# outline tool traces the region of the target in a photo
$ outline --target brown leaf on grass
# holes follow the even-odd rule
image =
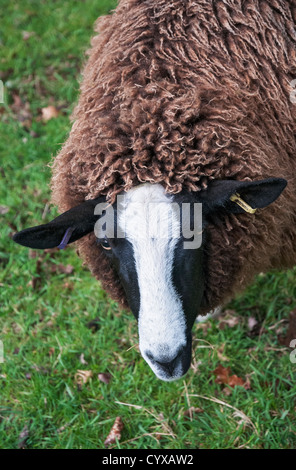
[[[33,291],[34,290],[37,288],[38,284],[39,278],[34,277],[28,282],[27,286],[30,287],[32,287]]]
[[[99,373],[98,375],[98,379],[102,382],[104,383],[109,384],[110,381],[112,377],[110,373]]]
[[[66,424],[57,429],[56,432],[59,433],[63,432],[69,425],[70,427],[70,423],[66,423]]]
[[[249,317],[248,320],[248,330],[251,331],[252,331],[252,330],[258,323],[258,322],[255,317]]]
[[[84,353],[82,353],[79,358],[80,362],[84,365],[87,365],[88,363],[85,359],[84,357]]]
[[[12,110],[16,110],[23,107],[23,102],[20,97],[15,91],[13,94],[12,92],[13,104],[10,106],[14,109]]]
[[[75,381],[77,385],[82,386],[82,385],[87,383],[87,381],[91,378],[93,374],[92,371],[88,370],[77,370],[77,372],[75,375]]]
[[[237,314],[234,310],[226,310],[223,314],[220,321],[219,322],[219,329],[223,330],[225,327],[226,326],[231,327],[231,328],[235,326],[239,323],[240,320],[238,315]]]
[[[31,37],[35,35],[35,32],[33,31],[22,31],[22,38],[25,42],[26,41]]]
[[[247,374],[246,377],[246,381],[245,379],[244,385],[243,385],[246,390],[250,390],[251,388],[250,374]]]
[[[71,282],[65,281],[67,282],[64,282],[62,286],[63,288],[63,289],[72,291],[74,288],[74,284],[75,283]]]
[[[13,104],[11,105],[11,109],[14,114],[16,118],[24,127],[29,128],[31,127],[32,121],[32,114],[30,110],[30,105],[28,101],[24,103],[18,94],[18,93],[14,92],[13,94],[12,92]]]
[[[2,205],[0,205],[0,215],[4,215],[4,214],[8,213],[9,209],[9,207]]]
[[[59,112],[59,111],[55,106],[51,105],[48,106],[41,109],[42,115],[42,119],[45,121],[49,121],[50,119],[58,117],[60,113]]]
[[[285,346],[290,347],[290,344],[293,339],[296,339],[296,309],[292,311],[291,311],[289,315],[289,322],[286,334],[285,336],[283,335],[279,336],[278,339],[280,344]]]
[[[238,385],[240,386],[244,386],[244,381],[240,378],[235,375],[230,375],[230,367],[225,368],[221,365],[219,365],[213,372],[216,377],[215,382],[215,383],[228,385],[233,388]]]
[[[25,449],[26,447],[26,442],[29,436],[29,431],[27,423],[22,430],[19,436],[18,445],[18,449]]]
[[[65,266],[66,265],[60,264],[56,265],[52,265],[50,269],[51,272],[54,273],[55,273],[72,274],[73,270],[74,272],[74,268],[73,266],[69,264]]]
[[[111,445],[116,443],[116,441],[119,441],[121,437],[121,430],[122,432],[124,426],[122,421],[121,417],[116,417],[115,421],[112,427],[110,432],[104,442],[105,449]]]
[[[225,344],[223,343],[217,350],[217,355],[219,360],[224,362],[225,361],[229,361],[229,358],[228,357],[224,355]]]
[[[65,266],[61,264],[59,264],[59,267],[58,265],[60,272],[61,272],[65,274],[72,274],[74,270],[74,267],[73,266],[69,264]]]
[[[264,331],[264,329],[261,322],[258,322],[256,318],[252,316],[248,318],[248,336],[252,338],[258,336],[262,335],[262,334]]]

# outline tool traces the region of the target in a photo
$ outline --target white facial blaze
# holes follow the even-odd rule
[[[180,222],[179,215],[172,210],[171,197],[167,196],[161,185],[144,184],[130,190],[124,197],[122,205],[123,209],[119,217],[119,224],[121,228],[125,227],[126,238],[132,243],[134,254],[140,294],[139,330],[140,350],[147,362],[154,368],[146,354],[148,351],[156,360],[165,362],[168,357],[172,359],[177,355],[179,350],[186,344],[185,326],[185,319],[181,301],[172,283],[172,274],[174,254],[174,250],[180,234]]]

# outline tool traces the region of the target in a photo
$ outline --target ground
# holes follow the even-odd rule
[[[121,417],[123,424],[120,441],[113,443],[114,448],[181,449],[212,448],[294,448],[296,444],[295,363],[291,362],[292,349],[280,343],[279,336],[285,337],[290,312],[296,308],[296,270],[260,275],[246,292],[226,306],[227,313],[224,319],[216,319],[194,327],[194,348],[192,368],[183,380],[167,384],[158,380],[138,353],[137,325],[130,312],[120,312],[117,304],[109,299],[81,262],[72,246],[61,252],[38,253],[14,244],[10,238],[14,231],[50,220],[58,212],[49,203],[50,163],[68,134],[70,127],[69,117],[77,99],[81,69],[95,19],[115,7],[115,1],[106,0],[77,2],[73,0],[51,2],[32,0],[11,2],[3,0],[0,40],[1,49],[0,78],[4,85],[4,103],[0,105],[0,205],[1,227],[0,252],[0,336],[4,349],[4,362],[0,364],[0,448],[102,448],[116,417]]]

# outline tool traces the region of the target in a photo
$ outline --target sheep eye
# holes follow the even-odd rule
[[[111,247],[106,237],[101,243],[101,246],[106,250],[111,250]]]

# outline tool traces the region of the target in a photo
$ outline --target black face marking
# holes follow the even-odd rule
[[[111,259],[113,265],[118,275],[127,297],[127,300],[133,314],[138,319],[140,304],[140,294],[133,250],[132,244],[126,239],[121,238],[109,241],[112,250]]]
[[[206,271],[205,264],[204,248],[206,243],[206,215],[202,207],[202,243],[200,247],[196,249],[184,249],[184,241],[192,241],[192,239],[186,240],[181,233],[180,238],[175,248],[173,268],[173,284],[182,302],[183,308],[185,314],[187,331],[189,335],[198,314],[204,292],[204,276]],[[180,213],[182,218],[182,203],[190,203],[190,230],[194,229],[194,211],[193,209],[194,203],[200,203],[199,195],[185,192],[181,192],[174,197],[174,202],[178,203],[180,207]]]
[[[140,295],[134,256],[132,244],[125,238],[107,238],[105,235],[102,239],[97,238],[97,242],[104,248],[104,251],[116,271],[125,292],[129,306],[136,319],[138,319],[140,304]],[[114,207],[114,234],[116,234],[118,225],[117,220],[117,209],[115,204]],[[106,224],[104,223],[101,229],[106,230]]]
[[[175,249],[173,267],[173,285],[181,300],[186,320],[187,332],[189,333],[199,312],[198,312],[201,302],[204,290],[203,267],[203,246],[198,249],[190,250],[183,248],[183,239],[180,239],[177,244]]]

